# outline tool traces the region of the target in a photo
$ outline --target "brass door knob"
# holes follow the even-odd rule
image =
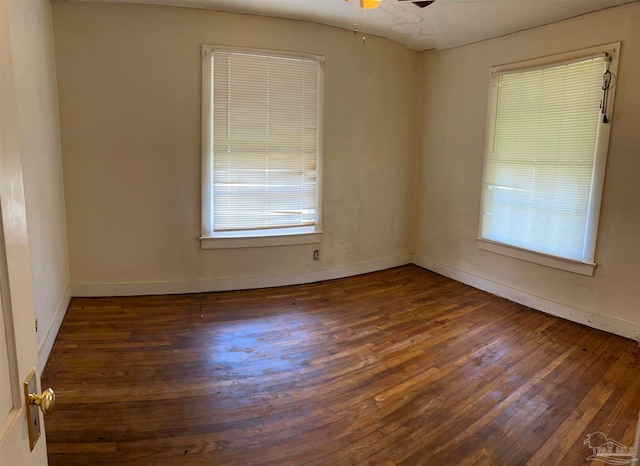
[[[41,410],[45,415],[52,411],[54,407],[55,403],[55,395],[54,391],[50,387],[40,395],[34,394],[28,394],[30,404],[39,406]]]

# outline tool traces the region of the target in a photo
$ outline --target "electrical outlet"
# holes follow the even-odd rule
[[[319,250],[314,250],[313,253],[313,259],[314,261],[318,261],[319,259]]]

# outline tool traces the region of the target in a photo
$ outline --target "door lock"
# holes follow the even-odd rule
[[[30,372],[27,378],[23,383],[26,406],[26,410],[30,447],[32,451],[41,434],[40,419],[38,408],[46,415],[52,411],[55,404],[55,392],[50,388],[46,390],[40,395],[36,394],[37,390],[36,372],[34,367]]]

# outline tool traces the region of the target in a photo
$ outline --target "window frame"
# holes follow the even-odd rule
[[[503,255],[525,261],[586,276],[593,276],[596,265],[595,257],[605,175],[614,104],[621,43],[617,42],[565,53],[495,66],[490,69],[489,89],[487,102],[486,129],[481,194],[479,214],[479,230],[476,244],[479,249]],[[485,183],[490,141],[492,140],[490,119],[497,97],[494,90],[497,76],[511,72],[526,71],[555,66],[565,63],[577,62],[605,54],[611,58],[609,69],[614,76],[613,84],[609,90],[607,108],[608,123],[604,124],[600,118],[597,138],[594,165],[592,176],[592,184],[586,228],[585,246],[587,250],[587,260],[583,261],[568,259],[493,241],[482,236]]]
[[[202,108],[201,206],[201,234],[199,238],[201,249],[218,249],[279,246],[320,243],[322,238],[322,178],[324,77],[324,57],[310,54],[264,49],[203,44],[201,48],[202,52],[202,92],[201,96]],[[211,71],[212,52],[218,50],[279,57],[287,57],[316,60],[318,64],[318,107],[317,124],[318,130],[316,164],[316,225],[309,226],[269,229],[243,230],[228,232],[215,232],[207,227],[212,224],[213,208],[211,204],[213,185],[212,173],[213,131],[212,105],[213,93],[213,77]]]

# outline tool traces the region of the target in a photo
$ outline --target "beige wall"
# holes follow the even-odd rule
[[[27,216],[27,224],[33,281],[35,313],[38,323],[38,339],[41,367],[47,358],[70,299],[70,281],[68,265],[67,243],[57,96],[51,6],[47,0],[14,0],[9,3],[10,38],[11,42],[17,111]]]
[[[98,294],[191,290],[250,284],[273,283],[272,277],[297,276],[310,280],[329,275],[313,274],[340,269],[349,273],[405,261],[413,249],[415,262],[486,289],[508,290],[506,295],[537,308],[610,330],[627,322],[640,329],[640,194],[638,149],[640,145],[640,31],[640,5],[633,4],[457,49],[417,54],[391,42],[371,36],[364,47],[349,31],[301,22],[169,7],[61,2],[53,4],[71,275],[79,293]],[[623,42],[597,253],[598,266],[594,278],[577,275],[478,250],[477,243],[489,68],[493,66],[618,41]],[[324,236],[317,264],[310,259],[314,245],[233,250],[200,250],[197,238],[200,228],[200,45],[204,43],[296,51],[325,56],[324,176]]]
[[[365,264],[376,265],[381,260],[408,257],[410,222],[407,206],[411,201],[410,176],[415,155],[418,54],[390,41],[370,36],[365,45],[349,31],[309,23],[188,9],[136,5],[61,3],[53,3],[71,274],[74,285],[103,285],[101,293],[111,293],[108,284],[191,283],[232,278],[276,276]],[[323,220],[323,244],[234,250],[200,250],[198,238],[200,231],[200,95],[201,71],[200,48],[203,43],[295,51],[325,56]],[[312,250],[320,247],[320,262],[312,262]]]
[[[467,281],[512,290],[512,294],[525,296],[524,300],[541,298],[550,308],[565,308],[565,315],[573,310],[599,316],[640,324],[640,172],[640,14],[640,4],[632,4],[506,37],[451,50],[424,53],[421,57],[421,77],[423,96],[421,102],[420,161],[415,253],[420,263]],[[491,66],[584,48],[622,40],[622,48],[596,257],[598,266],[594,277],[586,277],[525,262],[480,250],[476,246],[479,217],[489,70]]]

